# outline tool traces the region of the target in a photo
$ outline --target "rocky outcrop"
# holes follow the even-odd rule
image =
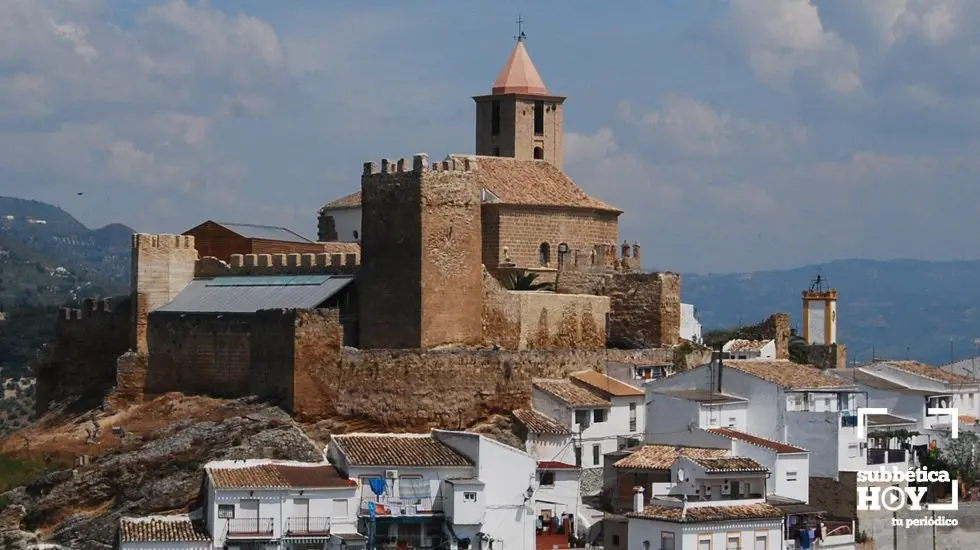
[[[202,465],[211,460],[269,458],[317,462],[323,460],[323,452],[288,415],[279,409],[245,399],[230,401],[186,397],[170,394],[129,411],[109,417],[94,416],[83,422],[76,418],[33,434],[20,434],[21,438],[33,441],[33,452],[53,452],[53,445],[66,449],[92,449],[92,456],[78,460],[87,465],[50,472],[26,485],[0,495],[0,502],[7,502],[7,531],[0,525],[0,542],[11,542],[2,548],[26,548],[35,543],[31,532],[39,532],[44,540],[80,550],[110,549],[116,541],[119,517],[195,509],[203,481]],[[79,425],[100,424],[104,427],[94,441],[90,426],[87,432],[79,434]],[[0,450],[9,450],[16,440],[0,441]]]

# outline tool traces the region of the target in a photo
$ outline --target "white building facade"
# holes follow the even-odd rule
[[[693,304],[680,303],[680,338],[689,341],[697,343],[702,343],[702,326],[697,316],[696,309]]]
[[[740,360],[756,359],[763,360],[772,360],[776,359],[776,345],[775,340],[756,340],[734,339],[725,343],[721,350],[726,354],[726,358]]]

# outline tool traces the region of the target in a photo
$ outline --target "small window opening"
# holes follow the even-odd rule
[[[547,266],[550,262],[550,245],[546,242],[540,244],[539,251],[539,261],[541,266]]]
[[[534,159],[538,160],[542,160],[544,159],[544,155],[543,148],[541,147],[535,147],[533,151],[533,155]]]
[[[543,101],[535,101],[534,108],[534,131],[535,135],[543,135],[544,131],[544,118],[545,110]]]
[[[501,127],[501,106],[499,100],[493,100],[491,103],[491,132],[493,136],[499,136]]]

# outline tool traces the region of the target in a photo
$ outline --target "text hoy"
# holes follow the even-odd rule
[[[952,504],[927,504],[923,506],[922,502],[927,492],[927,487],[900,487],[858,486],[857,491],[857,510],[881,510],[896,511],[902,509],[906,509],[914,511],[925,509],[945,510],[956,509],[957,502],[955,496]],[[957,489],[955,480],[952,483],[954,495]]]

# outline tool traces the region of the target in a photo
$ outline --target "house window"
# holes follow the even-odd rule
[[[217,518],[225,518],[230,519],[235,517],[235,505],[221,504],[223,505],[218,505]]]
[[[501,106],[500,101],[494,99],[491,103],[491,132],[492,136],[499,136],[501,127]]]
[[[754,550],[768,550],[768,533],[756,533],[755,538],[755,543]]]
[[[589,423],[589,410],[575,410],[575,423],[580,426],[584,427],[588,427]]]
[[[494,147],[493,150],[493,156],[497,157],[501,156],[500,153],[500,147]]]
[[[582,454],[581,447],[577,447],[574,449],[575,461],[575,465],[580,468],[582,465]]]
[[[860,457],[860,449],[859,444],[853,443],[848,445],[848,456],[851,458]]]
[[[463,498],[464,502],[476,502],[477,500],[477,493],[474,491],[467,491],[463,493]]]
[[[402,499],[418,499],[430,497],[430,487],[428,481],[423,479],[422,476],[410,476],[404,475],[399,477],[398,483],[399,485],[399,494]]]
[[[661,550],[675,550],[675,533],[668,531],[661,531]]]
[[[786,474],[786,481],[790,482],[795,481],[796,481],[798,475],[796,471],[787,471]]]
[[[535,135],[543,135],[544,131],[544,121],[545,107],[543,101],[535,101],[534,108],[534,131]]]
[[[534,147],[533,152],[533,158],[536,160],[543,160],[544,158],[544,153],[543,148],[538,146],[539,147]]]
[[[708,534],[698,534],[698,543],[697,550],[712,550],[712,535]]]
[[[344,518],[348,517],[348,499],[332,499],[332,517],[337,518]]]
[[[729,417],[728,420],[728,427],[733,429],[736,425],[736,417]]]
[[[637,417],[636,419],[637,411],[637,407],[636,403],[629,403],[629,432],[635,432],[637,428]]]
[[[620,546],[620,539],[619,535],[614,534],[613,536],[612,534],[612,545],[616,547]]]
[[[555,473],[550,471],[539,472],[539,482],[541,486],[549,487],[554,486],[555,480]]]
[[[742,550],[741,545],[741,534],[728,534],[726,538],[726,550]]]
[[[546,242],[540,244],[539,251],[539,262],[541,266],[547,266],[550,262],[550,245]]]
[[[601,445],[596,444],[592,446],[593,461],[593,465],[597,466],[601,464]]]
[[[598,423],[605,422],[607,419],[607,411],[604,409],[593,409],[593,422]]]

